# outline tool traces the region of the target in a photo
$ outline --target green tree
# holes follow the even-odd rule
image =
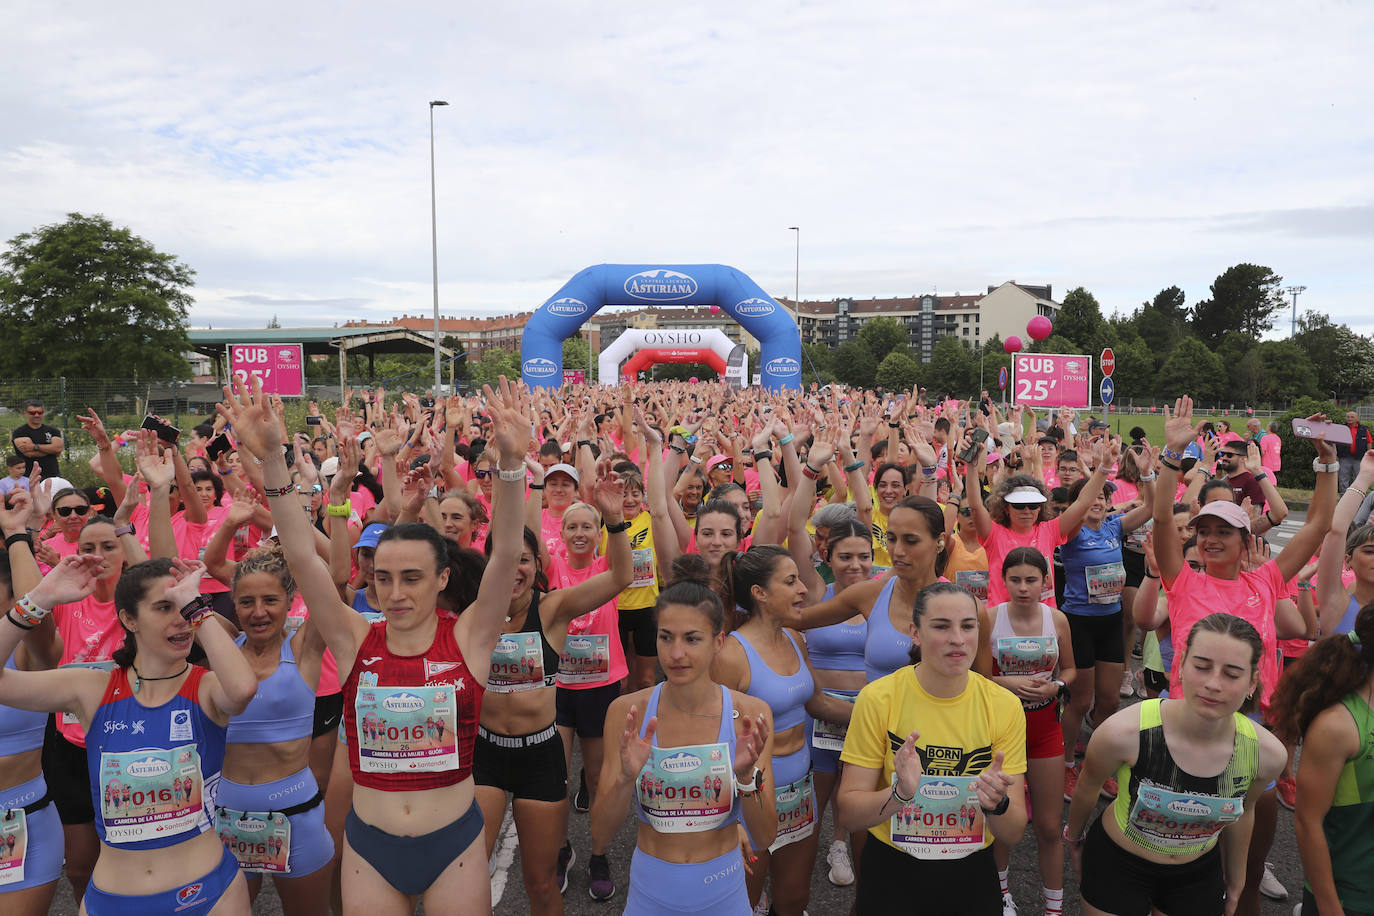
[[[911,389],[920,379],[921,365],[915,358],[899,350],[892,350],[878,366],[876,374],[876,383],[887,390],[896,392]]]
[[[1190,319],[1189,310],[1185,307],[1186,297],[1184,292],[1176,286],[1171,286],[1159,292],[1147,306],[1153,308],[1161,315],[1178,324],[1186,324]]]
[[[925,387],[934,392],[964,398],[976,395],[977,364],[975,355],[957,338],[950,336],[941,339],[937,342],[926,372]]]
[[[44,226],[9,239],[9,248],[0,257],[0,355],[12,377],[103,376],[113,371],[148,379],[187,377],[190,369],[183,355],[190,347],[186,331],[194,272],[174,256],[161,252],[126,228],[116,227],[104,217],[71,213],[63,223]]]
[[[1244,262],[1229,268],[1215,280],[1211,287],[1212,298],[1198,302],[1193,311],[1192,327],[1204,343],[1214,347],[1226,333],[1242,331],[1257,339],[1273,326],[1273,315],[1285,305],[1280,287],[1282,279],[1269,268]]]
[[[1156,375],[1155,355],[1140,337],[1134,335],[1114,348],[1116,366],[1112,377],[1115,388],[1115,397],[1118,401],[1130,398],[1137,399],[1147,399],[1151,397]]]
[[[1256,355],[1259,365],[1258,382],[1254,403],[1275,403],[1293,401],[1305,397],[1316,397],[1319,392],[1317,373],[1312,362],[1301,348],[1291,340],[1260,342],[1256,350]]]
[[[563,365],[565,369],[578,369],[585,370],[589,368],[590,360],[589,343],[578,334],[563,340]]]
[[[875,360],[880,362],[892,351],[899,350],[904,352],[908,351],[909,335],[906,328],[893,317],[880,317],[866,321],[858,335],[858,340],[865,345]]]
[[[493,348],[483,352],[480,360],[470,363],[469,379],[472,386],[478,388],[485,384],[494,386],[498,384],[500,375],[504,375],[512,381],[520,377],[520,365],[519,354],[513,351]]]
[[[808,370],[813,370],[822,384],[826,384],[834,380],[834,352],[823,343],[808,343],[803,345],[803,376],[807,374]]]
[[[835,352],[836,379],[854,388],[866,389],[874,385],[878,364],[872,353],[862,341],[856,340],[841,344]]]
[[[982,376],[976,387],[996,393],[999,369],[1006,368],[1008,372],[1008,388],[1010,387],[1011,355],[1005,352],[1004,343],[999,334],[994,334],[991,338],[984,342],[981,348],[976,348],[975,361],[981,356],[981,370]]]
[[[1063,300],[1062,307],[1054,322],[1055,333],[1073,342],[1078,348],[1074,351],[1095,355],[1101,351],[1103,345],[1102,338],[1106,325],[1097,301],[1091,293],[1081,286],[1067,293]]]
[[[1292,339],[1307,355],[1314,366],[1317,376],[1317,390],[1324,396],[1335,396],[1357,400],[1374,393],[1374,342],[1353,332],[1346,324],[1334,324],[1326,314],[1309,311],[1299,318],[1297,335]]]
[[[1161,367],[1156,383],[1155,393],[1159,398],[1170,399],[1185,395],[1204,400],[1214,400],[1225,385],[1221,360],[1197,338],[1186,338],[1174,351]]]

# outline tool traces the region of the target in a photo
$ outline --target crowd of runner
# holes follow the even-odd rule
[[[832,388],[777,392],[669,383],[529,391],[503,379],[499,389],[439,400],[374,392],[290,430],[280,400],[239,387],[184,442],[156,427],[113,436],[93,411],[85,418],[103,487],[75,489],[40,462],[30,434],[1,506],[0,604],[0,913],[44,915],[64,873],[87,914],[247,913],[267,874],[288,916],[357,914],[490,912],[489,863],[509,808],[531,913],[561,914],[571,872],[583,868],[589,895],[629,914],[805,914],[815,869],[854,892],[855,913],[1015,914],[1008,861],[1030,825],[1036,848],[1044,913],[1063,912],[1066,866],[1078,873],[1083,913],[1258,914],[1260,893],[1285,894],[1265,865],[1281,804],[1293,808],[1304,873],[1302,916],[1374,914],[1374,526],[1365,524],[1374,463],[1317,439],[1316,488],[1301,528],[1272,556],[1263,534],[1289,515],[1274,480],[1281,458],[1276,431],[1196,422],[1187,396],[1167,410],[1162,442],[1082,415]],[[638,831],[627,882],[613,879],[610,844],[629,817]],[[590,814],[590,848],[568,842],[573,812]],[[835,842],[822,850],[820,824],[833,808]],[[125,473],[118,449],[133,450],[137,474]]]

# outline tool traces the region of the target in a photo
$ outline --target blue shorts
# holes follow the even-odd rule
[[[290,847],[287,859],[288,874],[273,876],[277,878],[304,877],[329,864],[335,854],[333,841],[325,826],[323,800],[312,771],[306,768],[289,777],[262,785],[248,786],[221,778],[216,801],[219,807],[244,812],[287,812],[290,826]],[[308,805],[305,811],[289,810]]]
[[[27,809],[49,798],[48,802],[37,810],[27,811],[25,815],[27,843],[24,859],[24,880],[0,886],[0,893],[29,889],[53,882],[61,875],[64,853],[64,838],[62,826],[55,804],[50,800],[45,778],[41,775],[32,780],[0,793],[0,816],[12,809]]]
[[[807,733],[810,743],[811,762],[812,770],[816,773],[837,773],[839,769],[840,750],[817,747],[813,739],[813,733],[817,720],[813,719]],[[832,688],[824,688],[827,692],[856,698],[859,690],[844,690]]]
[[[786,786],[804,777],[810,768],[811,762],[811,750],[809,737],[810,727],[806,729],[807,741],[795,752],[773,758],[773,783],[775,787]]]
[[[209,913],[239,874],[238,860],[225,849],[220,863],[214,870],[195,882],[169,890],[149,895],[126,895],[114,894],[101,890],[93,882],[88,885],[84,898],[84,905],[88,916],[144,916],[148,914]]]
[[[636,849],[632,857],[624,916],[669,916],[673,914],[710,914],[714,916],[748,916],[752,913],[745,882],[744,862],[739,848],[735,847],[721,856],[706,862],[691,864],[669,863]]]

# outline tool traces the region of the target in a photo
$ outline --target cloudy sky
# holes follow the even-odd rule
[[[792,295],[796,235],[787,228],[800,225],[802,298],[968,292],[1008,280],[1090,288],[1108,311],[1128,311],[1173,283],[1196,302],[1225,267],[1248,260],[1308,287],[1299,303],[1374,334],[1374,81],[1367,78],[1374,9],[1369,2],[928,2],[795,2],[388,3],[96,4],[18,0],[0,9],[0,239],[78,212],[106,214],[198,271],[193,326],[311,325],[430,312],[429,99],[450,101],[435,114],[441,311],[451,315],[532,309],[583,266],[605,262],[727,263],[744,270],[775,296]]]

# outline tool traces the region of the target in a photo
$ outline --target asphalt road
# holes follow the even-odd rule
[[[570,824],[570,837],[577,854],[564,898],[565,912],[573,916],[604,916],[621,913],[635,839],[633,822],[628,820],[618,833],[608,855],[618,893],[608,902],[593,902],[588,893],[586,862],[590,847],[588,815],[574,812]],[[1292,813],[1280,806],[1277,833],[1269,858],[1276,876],[1289,892],[1288,901],[1263,900],[1263,916],[1288,916],[1301,896],[1301,866],[1298,854]],[[521,881],[519,846],[512,823],[506,823],[494,857],[497,864],[492,879],[492,894],[496,916],[516,916],[530,911]],[[821,826],[822,836],[808,910],[812,916],[840,916],[850,911],[854,887],[835,887],[828,882],[824,857],[833,836],[832,812],[827,809]],[[1011,885],[1020,914],[1043,914],[1034,837],[1030,830],[1013,851]],[[259,916],[279,916],[282,910],[268,879],[252,911]],[[1284,545],[1305,519],[1298,511],[1268,537],[1277,548]],[[57,916],[74,916],[76,910],[69,886],[63,879],[51,912]],[[1069,868],[1066,875],[1064,914],[1078,916],[1077,878]],[[581,762],[575,750],[572,773],[580,772]]]

